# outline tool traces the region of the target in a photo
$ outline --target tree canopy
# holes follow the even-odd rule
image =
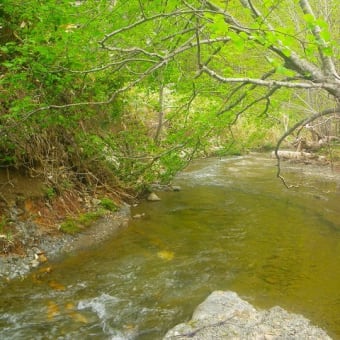
[[[265,136],[270,130],[276,143],[276,153],[285,139],[325,117],[338,129],[340,91],[339,60],[339,9],[335,1],[257,0],[224,1],[188,0],[47,1],[27,0],[19,5],[14,0],[6,0],[0,5],[1,17],[1,100],[0,132],[2,141],[0,162],[4,166],[12,165],[29,167],[41,172],[58,188],[62,185],[60,178],[69,173],[85,182],[105,182],[114,173],[115,181],[132,184],[149,182],[159,178],[167,180],[196,154],[213,150],[216,145],[230,151],[236,140],[248,140],[250,148],[264,144]]]

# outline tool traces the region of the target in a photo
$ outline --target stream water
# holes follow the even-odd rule
[[[74,254],[41,268],[23,280],[16,280],[1,288],[0,307],[0,339],[161,339],[168,329],[189,318],[195,307],[213,290],[232,290],[258,308],[269,308],[277,304],[292,312],[301,313],[328,332],[335,339],[340,338],[340,176],[326,167],[286,165],[284,173],[289,184],[299,184],[299,188],[287,190],[275,176],[275,161],[260,155],[222,159],[210,159],[197,161],[177,177],[174,184],[182,186],[181,192],[160,192],[161,202],[145,202],[133,209],[133,214],[145,213],[145,218],[132,220],[128,227],[110,240],[93,248]]]

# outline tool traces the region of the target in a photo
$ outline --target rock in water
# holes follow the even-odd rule
[[[236,293],[228,291],[215,291],[201,304],[197,307],[190,321],[176,326],[166,334],[163,340],[178,340],[182,339],[205,340],[234,340],[255,339],[260,340],[264,339],[297,340],[307,339],[312,340],[327,340],[331,339],[323,330],[310,324],[309,320],[300,315],[290,313],[279,307],[274,307],[268,310],[258,311],[250,304],[239,297]]]
[[[161,199],[153,192],[151,192],[147,198],[148,201],[160,201]]]

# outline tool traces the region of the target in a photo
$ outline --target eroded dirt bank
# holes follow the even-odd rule
[[[110,190],[102,190],[95,193],[75,190],[68,190],[58,195],[42,181],[37,178],[31,178],[15,170],[0,170],[0,281],[5,282],[14,278],[24,276],[33,268],[48,265],[49,261],[63,254],[94,245],[104,240],[126,225],[130,214],[129,205],[122,203]],[[70,221],[69,226],[74,227],[71,230],[67,229],[63,230],[64,221]],[[103,202],[109,205],[109,207],[103,205]]]

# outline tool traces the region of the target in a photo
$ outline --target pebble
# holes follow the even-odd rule
[[[161,199],[153,192],[152,192],[148,195],[147,200],[150,201],[160,201]]]
[[[142,214],[136,214],[132,217],[135,219],[139,219],[145,217],[145,213],[140,213]]]

